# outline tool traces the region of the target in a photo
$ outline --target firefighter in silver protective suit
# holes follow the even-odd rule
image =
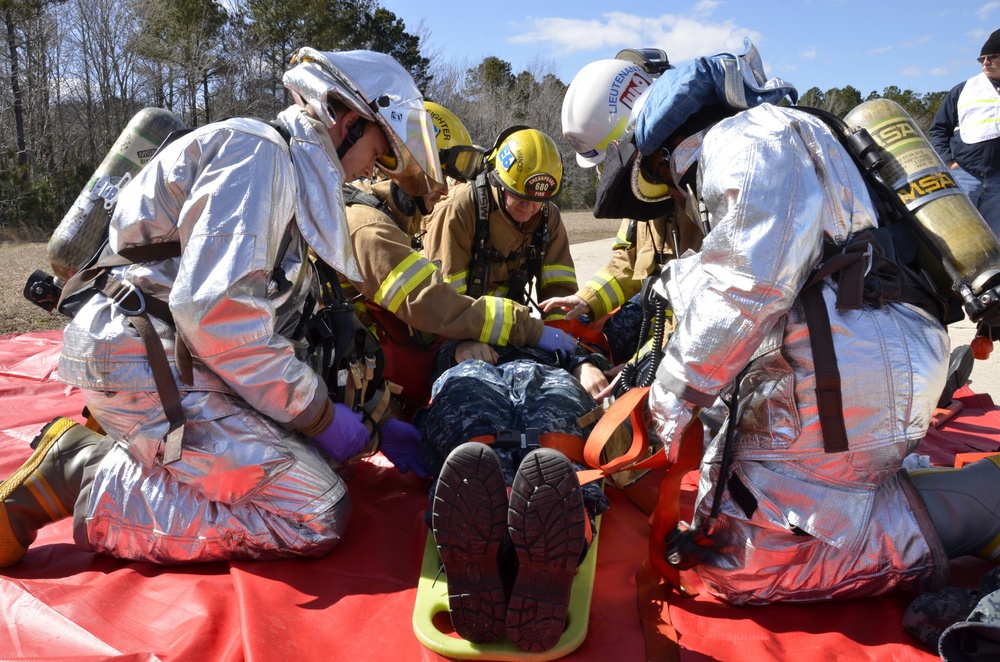
[[[722,401],[731,405],[727,425],[704,447],[695,515],[686,533],[695,533],[669,562],[680,567],[693,566],[711,593],[738,605],[868,596],[896,589],[928,591],[948,582],[949,558],[967,554],[995,555],[1000,533],[1000,467],[988,459],[960,469],[907,473],[901,465],[925,434],[948,373],[949,339],[943,324],[929,310],[900,301],[868,301],[852,307],[838,307],[838,297],[848,290],[845,275],[813,278],[818,265],[879,223],[862,174],[825,121],[808,112],[776,104],[786,96],[796,101],[795,89],[780,79],[766,79],[757,51],[747,41],[747,53],[698,58],[689,65],[664,72],[633,111],[632,130],[615,148],[631,143],[637,151],[623,178],[604,172],[603,189],[622,182],[637,197],[652,199],[651,188],[657,185],[710,227],[699,252],[669,262],[658,284],[678,319],[648,397],[655,426],[669,456],[676,456],[682,432],[703,409]],[[839,372],[839,400],[817,392],[817,374],[829,375],[832,361]]]
[[[388,55],[369,51],[322,52],[302,47],[283,78],[295,101],[270,124],[256,119],[231,119],[199,128],[167,144],[122,193],[111,222],[110,245],[117,255],[131,247],[179,242],[179,257],[135,262],[112,269],[108,278],[124,284],[120,300],[98,292],[75,316],[65,332],[58,374],[65,383],[82,388],[89,413],[106,435],[97,434],[69,419],[57,419],[40,433],[29,461],[0,487],[0,566],[18,562],[44,523],[72,515],[78,546],[121,558],[166,564],[234,559],[252,560],[324,555],[342,538],[351,510],[346,486],[335,467],[365,452],[372,438],[359,413],[330,399],[328,385],[309,362],[300,327],[313,283],[309,252],[352,280],[360,277],[350,245],[342,185],[379,168],[415,196],[444,184],[422,95],[405,69]],[[151,309],[157,300],[166,305],[141,338],[141,308]],[[394,438],[382,437],[381,450],[392,460]],[[158,362],[150,346],[166,355]]]

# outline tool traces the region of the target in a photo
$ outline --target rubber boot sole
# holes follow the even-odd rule
[[[507,491],[499,459],[489,446],[474,442],[461,445],[450,453],[439,475],[432,508],[432,529],[448,583],[449,605],[453,627],[459,636],[474,643],[491,643],[500,639],[505,632],[506,597],[498,565],[498,552],[506,534],[507,522]]]
[[[586,515],[580,483],[572,466],[562,453],[549,449],[541,449],[531,453],[522,461],[514,480],[508,513],[508,528],[518,560],[518,573],[513,586],[507,612],[506,633],[509,640],[520,649],[531,652],[543,652],[555,646],[564,632],[573,580],[586,542]]]
[[[34,452],[14,473],[0,484],[0,567],[7,567],[20,561],[27,552],[27,548],[21,545],[14,533],[8,517],[7,507],[2,503],[36,471],[51,449],[64,433],[79,424],[71,419],[59,418],[45,425],[31,443]]]

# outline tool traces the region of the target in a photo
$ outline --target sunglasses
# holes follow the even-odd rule
[[[988,54],[979,57],[976,59],[978,63],[982,64],[986,61],[992,62],[999,58],[1000,58],[1000,54]]]

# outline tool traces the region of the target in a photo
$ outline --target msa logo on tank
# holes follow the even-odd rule
[[[948,172],[941,169],[937,155],[921,149],[926,140],[920,133],[918,128],[904,118],[894,118],[869,130],[880,145],[897,159],[906,172],[896,180],[889,183],[906,206],[911,210],[915,210],[927,202],[943,195],[959,192],[959,187]]]
[[[645,89],[651,85],[651,81],[641,71],[639,66],[624,68],[612,81],[608,97],[608,112],[613,115],[623,111],[618,106],[623,106],[625,113],[631,111],[635,102]]]

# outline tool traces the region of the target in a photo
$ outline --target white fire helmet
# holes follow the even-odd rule
[[[606,59],[592,62],[581,69],[570,84],[565,95],[561,114],[562,128],[564,136],[577,153],[577,161],[580,166],[586,168],[597,166],[604,162],[606,146],[612,141],[620,137],[625,130],[632,107],[641,94],[652,84],[655,75],[645,72],[640,64],[619,59]]]
[[[431,118],[424,105],[424,99],[410,75],[401,64],[387,54],[365,50],[326,52],[303,46],[291,60],[292,67],[284,75],[283,81],[298,104],[312,108],[318,118],[329,128],[336,124],[327,102],[336,99],[366,119],[375,121],[385,134],[392,154],[378,159],[379,168],[411,195],[420,196],[444,184],[445,180],[441,170]]]

